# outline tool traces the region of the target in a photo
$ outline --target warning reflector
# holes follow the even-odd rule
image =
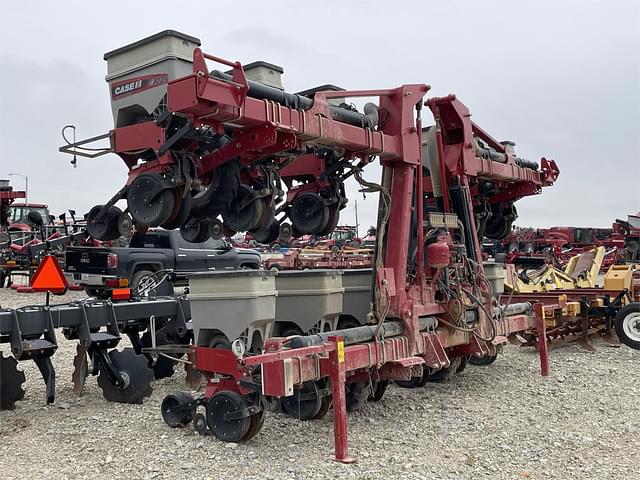
[[[55,256],[51,255],[46,255],[43,259],[31,280],[31,288],[36,292],[44,292],[49,291],[53,293],[63,293],[66,291],[68,284],[64,275]]]

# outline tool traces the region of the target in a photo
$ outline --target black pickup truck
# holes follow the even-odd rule
[[[178,230],[153,229],[144,234],[134,234],[127,248],[69,247],[66,252],[65,265],[65,274],[70,283],[78,283],[84,287],[90,296],[108,297],[110,289],[128,286],[134,289],[144,279],[159,271],[172,270],[176,275],[177,284],[185,279],[184,272],[208,270],[227,270],[247,268],[254,269],[261,269],[261,258],[259,253],[253,250],[234,248],[227,241],[210,239],[200,244],[191,243],[184,240]]]

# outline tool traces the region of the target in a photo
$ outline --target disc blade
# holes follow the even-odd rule
[[[81,395],[88,373],[87,348],[78,343],[76,350],[76,354],[73,361],[74,369],[72,375],[73,390],[76,395]]]
[[[17,370],[18,362],[13,356],[5,357],[0,351],[0,410],[14,410],[16,402],[24,398],[25,392],[22,386],[26,379],[24,372]]]

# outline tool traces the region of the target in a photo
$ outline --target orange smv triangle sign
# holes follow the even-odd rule
[[[31,281],[31,287],[34,291],[41,292],[49,291],[55,293],[64,293],[68,286],[67,282],[55,256],[51,255],[46,255],[43,259],[35,273]]]

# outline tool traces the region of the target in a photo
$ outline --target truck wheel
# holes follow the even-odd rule
[[[158,281],[162,280],[162,275],[157,275],[153,272],[148,270],[138,270],[133,275],[131,281],[131,290],[136,293],[136,296],[172,296],[174,293],[172,283],[167,279],[158,284]]]
[[[105,300],[110,298],[110,291],[102,288],[94,288],[86,287],[85,289],[85,293],[89,296],[94,297]]]
[[[615,318],[615,329],[620,341],[629,347],[636,350],[640,350],[640,303],[636,302],[627,305],[618,312]]]

